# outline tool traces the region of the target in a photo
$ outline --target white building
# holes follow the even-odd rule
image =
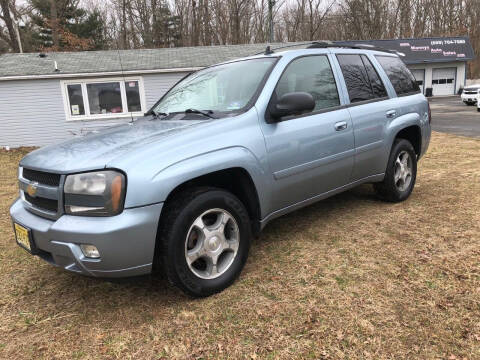
[[[63,52],[42,54],[35,53],[0,55],[0,147],[43,146],[125,122],[142,115],[152,107],[169,88],[189,73],[209,65],[265,51],[266,44],[251,44],[247,45],[212,46],[112,51]]]
[[[412,71],[420,86],[425,95],[430,96],[437,96],[458,94],[461,89],[466,86],[466,65],[467,61],[474,59],[474,53],[468,37],[451,37],[447,38],[428,38],[406,39],[383,40],[363,41],[356,41],[353,43],[361,43],[370,44],[375,46],[397,51],[405,55],[402,59]]]

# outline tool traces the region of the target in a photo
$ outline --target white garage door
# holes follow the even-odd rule
[[[440,68],[438,69],[433,69],[432,80],[433,95],[455,95],[455,88],[456,68]]]
[[[425,70],[423,69],[413,69],[411,70],[420,88],[422,93],[424,93],[424,86]]]

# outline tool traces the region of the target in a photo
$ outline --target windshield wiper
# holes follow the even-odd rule
[[[189,113],[200,114],[210,118],[214,119],[217,118],[213,116],[213,113],[215,113],[211,110],[204,110],[206,111],[195,109],[190,108],[185,110],[185,113]]]
[[[160,117],[164,118],[164,117],[168,116],[168,114],[163,112],[157,112],[153,110],[150,111],[150,112],[145,115],[153,115],[155,119],[160,119]]]

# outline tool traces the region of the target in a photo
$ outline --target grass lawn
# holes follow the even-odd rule
[[[253,244],[247,264],[239,280],[224,292],[203,300],[190,299],[161,279],[151,277],[114,283],[71,274],[55,268],[28,254],[15,244],[8,209],[17,195],[17,163],[27,151],[0,152],[0,355],[1,359],[171,359],[290,359],[294,358],[319,359],[480,359],[480,140],[434,133],[430,150],[420,163],[416,188],[410,199],[400,205],[377,201],[370,186],[363,186],[278,219],[271,223]]]

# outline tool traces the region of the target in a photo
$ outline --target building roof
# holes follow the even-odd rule
[[[39,53],[5,54],[0,56],[0,80],[44,78],[55,77],[108,75],[122,73],[135,73],[185,71],[190,71],[214,64],[262,52],[268,44],[246,44],[244,45],[227,45],[150,49],[68,52],[57,52],[47,53],[45,57],[41,57]],[[453,37],[451,38],[433,38],[357,41],[350,42],[373,45],[379,47],[400,52],[406,55],[403,60],[408,64],[428,62],[465,61],[474,59],[474,54],[468,37]],[[273,49],[284,44],[271,44]],[[346,42],[336,42],[341,45]]]
[[[464,61],[471,60],[475,58],[474,52],[468,37],[436,37],[432,38],[428,38],[381,40],[359,41],[351,41],[354,43],[369,44],[374,46],[397,51],[406,55],[401,59],[407,64],[413,64],[435,62],[441,62]]]
[[[233,45],[209,46],[126,50],[122,50],[71,52],[55,52],[45,53],[46,57],[41,57],[39,53],[8,53],[0,56],[0,78],[19,77],[33,77],[87,74],[112,73],[124,71],[129,72],[145,72],[159,70],[191,70],[226,61],[255,54],[265,50],[267,44],[247,44],[245,45]],[[55,61],[59,70],[55,72]]]

